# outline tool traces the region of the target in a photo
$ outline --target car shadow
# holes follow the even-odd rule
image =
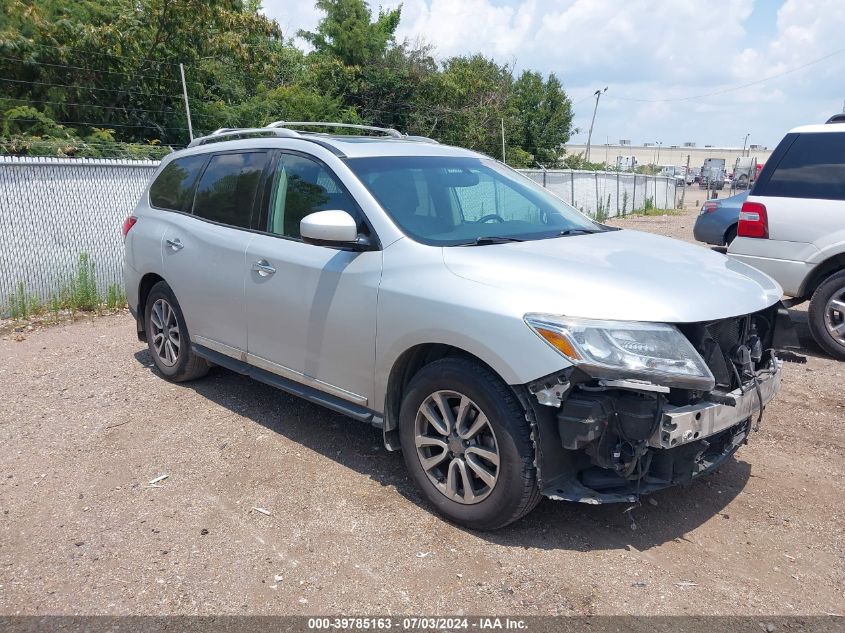
[[[581,551],[624,549],[646,550],[674,540],[688,540],[686,535],[708,521],[728,518],[724,509],[742,490],[751,476],[751,465],[742,460],[741,456],[729,458],[718,470],[695,481],[688,486],[667,489],[643,498],[640,504],[589,505],[543,499],[535,510],[523,519],[496,532],[481,532],[459,528],[476,537],[504,546]],[[407,474],[401,454],[384,449],[381,430],[328,410],[244,376],[216,366],[205,378],[176,386],[193,390],[201,396],[350,469],[388,488],[392,488],[414,504],[431,511]],[[137,361],[156,373],[147,349],[135,353]]]
[[[796,350],[800,354],[816,358],[830,360],[836,360],[818,346],[809,329],[808,314],[806,310],[792,308],[787,311],[794,325],[799,339],[800,349]]]

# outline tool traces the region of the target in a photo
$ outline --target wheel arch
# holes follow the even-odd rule
[[[825,260],[816,267],[806,281],[801,290],[801,295],[802,299],[809,299],[820,285],[830,276],[845,269],[845,253],[838,253]]]
[[[138,334],[139,340],[146,341],[145,320],[146,301],[150,292],[155,285],[160,282],[165,281],[161,276],[155,273],[147,273],[140,279],[138,293],[137,322]]]
[[[398,450],[400,446],[398,432],[398,423],[400,408],[404,393],[412,378],[425,366],[437,360],[448,357],[457,357],[469,359],[484,367],[507,384],[500,374],[488,363],[474,354],[454,345],[433,342],[417,344],[409,348],[399,355],[390,370],[387,382],[384,404],[384,420],[383,429],[385,446],[390,450]]]

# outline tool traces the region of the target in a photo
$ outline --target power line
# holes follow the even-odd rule
[[[141,112],[151,114],[169,114],[173,115],[181,113],[181,109],[165,110],[155,110],[145,109],[123,106],[105,106],[93,104],[87,104],[75,102],[64,102],[35,99],[26,99],[0,96],[0,100],[15,101],[26,104],[31,103],[37,103],[64,106],[72,107],[93,108],[108,110],[117,110],[129,112]],[[192,113],[192,118],[210,118],[216,121],[216,117],[208,115]]]
[[[28,46],[51,49],[63,52],[78,53],[84,55],[97,55],[111,57],[118,59],[122,59],[147,62],[178,67],[178,62],[171,62],[160,60],[130,56],[126,56],[102,52],[77,49],[70,47],[65,47],[55,46],[27,41],[23,43]]]
[[[160,130],[174,130],[187,131],[189,128],[181,127],[172,127],[152,125],[136,124],[122,124],[99,122],[75,121],[55,121],[55,123],[60,125],[83,126],[102,128],[110,128],[114,127],[129,128],[144,128]],[[43,123],[41,120],[29,118],[14,118],[13,121],[17,121]]]
[[[793,73],[826,60],[839,54],[845,52],[845,48],[842,48],[823,56],[796,67],[757,80],[707,93],[682,97],[665,98],[655,99],[645,99],[625,97],[612,95],[606,98],[624,101],[649,103],[686,101],[714,96],[746,88],[752,86]]]
[[[177,99],[182,97],[178,95],[170,95],[159,93],[149,93],[141,91],[136,91],[121,89],[98,88],[73,84],[65,84],[27,80],[22,80],[4,77],[0,77],[0,81],[5,81],[22,84],[40,85],[56,87],[73,88],[102,92],[106,92],[132,94],[137,94],[147,96],[156,96]]]
[[[125,76],[135,78],[144,78],[162,80],[162,79],[179,83],[179,79],[165,76],[157,76],[100,69],[63,64],[58,64],[54,63],[0,56],[0,59],[16,62],[20,62],[29,65],[35,65],[78,70],[82,70],[99,74],[111,74]],[[194,83],[200,86],[199,82],[187,82]]]

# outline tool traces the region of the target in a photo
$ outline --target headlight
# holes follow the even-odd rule
[[[670,324],[584,319],[539,314],[526,314],[525,321],[543,340],[592,377],[609,379],[634,378],[665,386],[709,391],[715,387],[715,379],[699,354],[678,329]]]

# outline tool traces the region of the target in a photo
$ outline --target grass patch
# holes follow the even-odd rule
[[[36,295],[29,293],[25,282],[19,281],[13,292],[9,295],[5,306],[0,306],[0,318],[9,318],[15,321],[25,321],[44,316],[47,312],[52,315],[54,322],[59,322],[62,315],[68,315],[72,320],[77,313],[91,313],[114,312],[126,307],[126,297],[122,287],[117,284],[110,284],[103,294],[98,291],[95,263],[88,253],[79,253],[75,269],[69,279],[50,293],[50,297],[46,303],[41,302]]]

